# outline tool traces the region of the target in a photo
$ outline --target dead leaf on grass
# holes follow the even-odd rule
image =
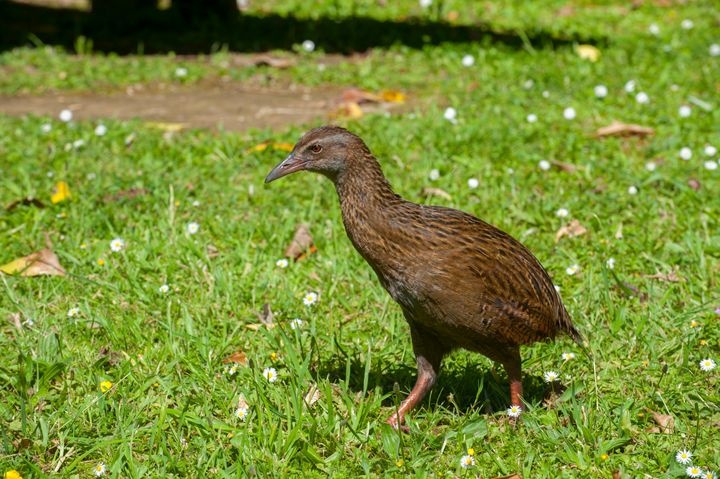
[[[510,474],[512,475],[503,476],[499,476],[492,479],[523,479],[521,478],[523,477],[518,474]]]
[[[238,350],[222,360],[223,364],[232,363],[236,363],[246,367],[247,364],[247,357],[245,352],[241,350]]]
[[[217,248],[212,244],[208,244],[206,250],[207,248],[207,254],[210,259],[214,258],[218,256],[219,256],[219,252]]]
[[[557,168],[563,171],[571,173],[576,171],[578,170],[578,166],[573,164],[561,162],[556,160],[551,160],[551,164]]]
[[[650,275],[643,275],[644,278],[651,279],[656,279],[660,281],[667,282],[680,282],[684,280],[680,277],[678,277],[677,270],[673,270],[668,273],[655,272],[657,273]]]
[[[5,209],[9,212],[13,210],[19,206],[33,206],[39,208],[44,208],[45,204],[40,200],[36,198],[32,197],[27,197],[13,201],[7,205]]]
[[[244,395],[244,394],[241,393],[239,396],[238,401],[238,407],[241,408],[245,408],[245,409],[249,408],[249,404],[246,399]]]
[[[10,313],[8,320],[17,328],[15,329],[21,330],[23,329],[21,320],[21,316],[20,313]]]
[[[649,127],[645,127],[635,124],[627,124],[617,121],[613,121],[610,125],[600,128],[596,131],[596,136],[600,138],[612,136],[638,136],[642,137],[647,136],[651,136],[655,134],[655,130]]]
[[[316,252],[317,250],[315,246],[307,224],[298,224],[293,238],[285,251],[284,255],[289,258],[291,258],[296,261],[300,261],[309,255]]]
[[[309,389],[304,397],[304,401],[308,407],[312,407],[321,397],[320,392],[316,384],[311,383]]]
[[[64,181],[60,181],[56,183],[56,184],[51,195],[51,201],[53,205],[71,198],[71,195],[68,183]]]
[[[143,188],[133,188],[126,190],[122,190],[116,193],[106,195],[102,198],[104,203],[108,203],[115,202],[126,199],[132,199],[139,196],[143,196],[151,192],[147,189]]]
[[[276,325],[273,322],[274,316],[269,303],[265,303],[261,312],[257,312],[256,315],[260,321],[260,323],[251,324],[247,324],[246,328],[256,331],[264,326],[270,329]]]
[[[612,472],[612,479],[621,479],[621,474],[619,470],[616,470]]]
[[[59,260],[55,253],[48,247],[27,256],[16,259],[0,267],[0,271],[8,275],[19,274],[26,277],[40,276],[44,275],[51,276],[65,276],[66,272],[63,267],[59,264]]]
[[[565,236],[567,236],[571,238],[585,234],[587,230],[577,219],[573,219],[571,222],[561,227],[557,232],[555,238],[556,243]]]
[[[659,427],[655,427],[649,428],[647,432],[660,433],[668,434],[672,434],[674,430],[674,417],[670,415],[661,414],[652,410],[648,410]]]
[[[449,201],[453,198],[445,191],[439,188],[430,187],[426,187],[422,189],[422,194],[427,197],[430,196],[435,196],[440,197]]]

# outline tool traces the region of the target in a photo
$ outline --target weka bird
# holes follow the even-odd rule
[[[303,136],[286,159],[275,167],[265,179],[266,184],[296,171],[305,170],[321,173],[333,181],[339,198],[344,226],[353,245],[377,274],[381,284],[401,307],[410,329],[418,373],[415,386],[399,408],[387,421],[395,427],[403,423],[405,413],[415,406],[435,383],[443,356],[458,347],[481,353],[504,366],[509,378],[511,403],[520,407],[522,394],[520,346],[566,333],[579,342],[580,338],[547,272],[529,250],[511,236],[472,215],[445,207],[420,205],[405,200],[393,192],[378,163],[361,138],[340,127],[324,126],[310,131]]]

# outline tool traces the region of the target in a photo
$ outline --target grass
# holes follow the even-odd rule
[[[69,276],[62,278],[0,277],[0,318],[19,313],[23,329],[0,322],[0,473],[14,468],[27,477],[91,477],[95,465],[104,461],[111,477],[473,476],[574,477],[606,478],[619,469],[624,477],[684,477],[686,471],[673,458],[679,449],[690,448],[695,463],[715,471],[720,467],[718,369],[703,373],[698,361],[719,358],[718,277],[720,270],[720,171],[704,168],[706,143],[720,147],[717,94],[720,60],[708,54],[717,15],[708,4],[640,8],[616,40],[611,27],[597,22],[597,11],[578,2],[573,28],[608,36],[597,64],[579,58],[571,45],[554,48],[516,48],[494,43],[429,45],[419,50],[395,45],[350,63],[330,63],[320,71],[323,53],[297,54],[298,65],[280,73],[260,66],[241,71],[223,63],[230,55],[221,51],[204,58],[75,56],[45,47],[9,51],[0,57],[10,74],[0,77],[2,92],[109,89],[137,82],[172,82],[177,64],[189,67],[188,83],[224,75],[240,80],[269,73],[271,81],[405,90],[418,107],[396,116],[371,115],[344,124],[367,141],[398,193],[413,201],[443,204],[474,213],[513,234],[533,250],[553,276],[592,356],[586,356],[567,339],[523,349],[527,410],[516,422],[507,419],[507,384],[503,371],[483,357],[459,350],[446,360],[439,384],[410,419],[411,435],[399,435],[383,423],[413,384],[414,363],[408,330],[400,313],[344,235],[334,191],[325,179],[302,173],[265,187],[263,177],[285,152],[249,149],[267,138],[292,143],[310,126],[240,133],[191,131],[169,136],[140,122],[101,121],[109,128],[105,137],[94,136],[95,122],[65,124],[53,119],[0,117],[1,205],[30,195],[42,199],[46,207],[22,206],[0,213],[0,265],[44,247],[46,233]],[[275,266],[300,221],[309,224],[319,252],[284,269]],[[652,126],[657,135],[644,139],[597,139],[592,132],[614,120]],[[495,2],[499,12],[531,10],[527,22],[546,28],[549,14],[538,7]],[[589,230],[585,235],[553,241],[557,229],[576,218]],[[58,179],[69,182],[73,199],[52,206],[48,195]],[[222,359],[239,350],[250,360],[230,376]],[[674,429],[668,434],[654,432],[653,412],[674,417]],[[276,328],[253,328],[266,302],[274,310]],[[575,164],[575,171],[539,169],[541,159]],[[541,378],[549,370],[560,372],[562,387],[555,392]],[[469,447],[475,448],[475,467],[463,471],[458,463]],[[442,187],[452,199],[422,197],[422,187]],[[233,417],[241,394],[250,406],[245,422]],[[104,198],[132,188],[147,190],[137,197]],[[665,282],[647,276],[674,271],[681,281]],[[456,126],[442,118],[446,105],[458,110]],[[309,290],[320,293],[318,303],[306,307],[301,300]],[[110,251],[110,240],[123,237],[127,247],[120,253]],[[314,383],[320,398],[310,407],[304,399]],[[275,367],[280,379],[268,384],[261,371]],[[597,83],[609,87],[604,101],[592,95]],[[662,26],[659,38],[645,32],[652,21]],[[347,15],[346,7],[324,6],[328,14]],[[567,122],[561,112],[572,105],[577,119]],[[634,101],[638,90],[650,95],[648,105]],[[692,105],[691,117],[679,118],[678,107]],[[460,65],[464,54],[476,57],[473,68]],[[685,162],[677,154],[686,145],[694,156]],[[692,31],[679,27],[685,17],[696,21]],[[288,326],[295,316],[305,321],[298,331]],[[517,16],[491,17],[500,27]],[[190,221],[201,225],[197,235],[186,232]],[[638,86],[630,95],[623,88],[633,78]],[[466,186],[471,176],[481,180],[477,190]],[[573,350],[577,358],[564,362],[560,355]],[[568,208],[569,218],[556,218],[558,208]],[[564,272],[572,263],[581,268],[574,276]],[[114,384],[110,392],[100,392],[103,380]],[[539,115],[536,124],[525,121],[530,112]],[[28,64],[37,69],[32,77],[22,71]],[[440,171],[439,180],[428,179],[432,168]],[[376,6],[366,14],[384,16]]]

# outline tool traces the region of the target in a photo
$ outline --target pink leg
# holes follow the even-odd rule
[[[510,394],[511,404],[515,406],[522,406],[522,392],[521,367],[521,360],[518,347],[514,352],[511,358],[503,362],[510,384]]]

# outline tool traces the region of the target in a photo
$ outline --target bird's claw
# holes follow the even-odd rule
[[[410,433],[410,428],[404,424],[404,417],[400,416],[398,421],[398,414],[394,414],[389,417],[386,422],[387,424],[392,425],[393,429],[398,430],[398,429],[404,433]]]

